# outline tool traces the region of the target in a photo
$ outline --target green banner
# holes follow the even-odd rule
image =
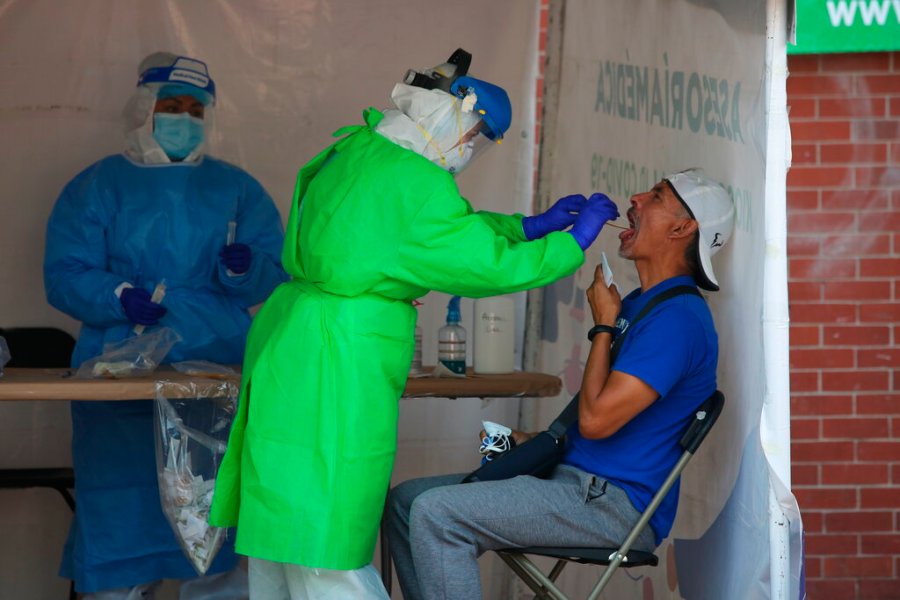
[[[788,45],[788,54],[804,54],[883,51],[900,49],[900,0],[796,0],[796,45]]]

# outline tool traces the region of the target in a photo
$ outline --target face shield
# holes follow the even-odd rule
[[[502,88],[466,75],[472,56],[459,48],[446,63],[420,73],[408,70],[404,84],[397,84],[391,95],[396,107],[413,122],[418,131],[411,135],[403,130],[403,124],[387,117],[377,130],[397,142],[418,152],[451,173],[457,174],[488,148],[500,143],[511,121],[511,107],[507,94]],[[418,139],[424,140],[423,146]]]
[[[126,141],[125,154],[135,161],[144,164],[164,164],[174,162],[192,162],[201,158],[213,133],[215,94],[215,84],[209,77],[205,62],[166,53],[156,53],[142,60],[137,88],[123,111]]]

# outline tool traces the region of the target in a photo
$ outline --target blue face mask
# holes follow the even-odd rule
[[[204,135],[203,120],[192,116],[187,113],[172,114],[168,113],[155,113],[153,136],[171,160],[183,160],[203,141]]]

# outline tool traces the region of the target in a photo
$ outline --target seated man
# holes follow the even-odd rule
[[[619,546],[680,456],[679,439],[697,407],[715,391],[718,341],[710,311],[700,294],[683,294],[662,301],[629,329],[630,321],[657,295],[676,286],[696,286],[715,292],[719,288],[709,259],[730,237],[735,212],[727,190],[693,169],[664,178],[648,192],[632,196],[627,214],[631,228],[621,233],[619,255],[635,262],[641,285],[622,300],[614,284],[607,288],[599,265],[587,295],[596,326],[590,332],[591,347],[585,367],[576,422],[568,429],[566,455],[548,479],[521,476],[506,480],[460,484],[460,474],[407,481],[390,491],[388,514],[389,545],[405,600],[481,598],[477,557],[489,550],[535,546]],[[675,515],[679,492],[674,485],[633,548],[650,552],[669,534]],[[610,346],[616,336],[624,336],[612,366]],[[534,435],[514,431],[517,443]]]

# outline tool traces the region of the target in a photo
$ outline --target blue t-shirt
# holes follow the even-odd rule
[[[709,308],[700,296],[685,294],[661,302],[627,331],[612,369],[635,376],[654,389],[660,395],[656,400],[613,435],[605,439],[589,440],[580,435],[576,421],[567,432],[569,444],[562,462],[609,480],[624,489],[635,508],[642,513],[681,455],[680,439],[696,408],[715,391],[718,350],[717,336]],[[622,332],[652,297],[677,285],[696,285],[691,277],[679,276],[662,282],[643,293],[637,289],[624,298],[616,326]],[[650,520],[657,545],[669,534],[676,513],[679,487],[677,481]]]

